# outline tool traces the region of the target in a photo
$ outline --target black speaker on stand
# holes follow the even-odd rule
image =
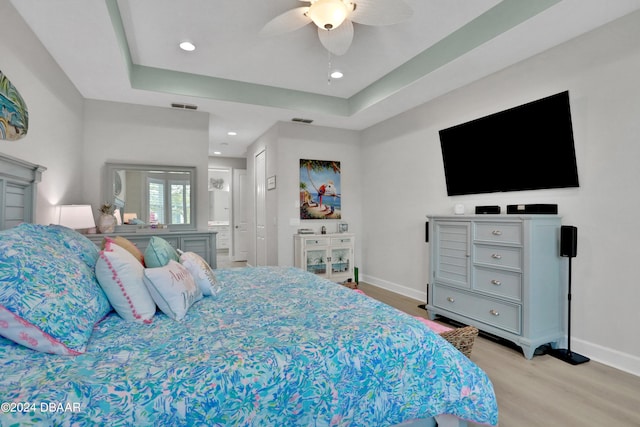
[[[567,349],[551,349],[549,352],[550,355],[573,365],[581,364],[589,361],[589,358],[571,351],[571,302],[572,298],[571,289],[572,276],[571,263],[572,258],[577,255],[577,228],[573,226],[561,226],[560,256],[568,257],[568,318]]]

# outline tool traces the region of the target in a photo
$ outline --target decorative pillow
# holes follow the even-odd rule
[[[144,254],[145,262],[146,267],[151,268],[166,266],[170,260],[179,261],[179,257],[175,248],[167,241],[157,236],[152,236],[150,239]]]
[[[66,241],[58,238],[67,231],[52,230],[51,226],[22,224],[16,227],[0,232],[0,335],[17,343],[38,351],[64,355],[76,355],[85,352],[94,326],[111,310],[109,302],[97,282],[92,268],[73,251],[78,247],[67,247]]]
[[[113,237],[106,237],[103,239],[102,248],[103,250],[105,248],[107,241],[110,241],[131,253],[144,267],[145,264],[144,257],[142,252],[134,243],[127,239],[121,236],[117,236]]]
[[[99,250],[95,244],[85,236],[74,230],[60,225],[51,225],[43,227],[53,238],[63,243],[63,245],[86,263],[89,267],[93,269],[98,258]]]
[[[180,263],[190,272],[194,280],[205,296],[214,295],[219,291],[217,280],[213,271],[207,262],[199,255],[193,252],[183,252],[178,249]]]
[[[144,282],[161,311],[173,319],[179,321],[184,319],[188,310],[192,304],[200,300],[203,296],[201,290],[195,283],[191,275],[187,269],[179,263],[171,259],[166,266],[155,268],[146,268],[144,272]]]
[[[116,312],[124,319],[129,322],[151,323],[153,317],[156,311],[156,306],[143,281],[144,267],[132,254],[112,241],[108,240],[97,261],[95,270],[98,281]]]

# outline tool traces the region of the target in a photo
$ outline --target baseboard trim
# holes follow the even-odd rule
[[[368,284],[379,287],[386,290],[405,296],[421,301],[426,302],[427,294],[426,287],[424,292],[388,281],[375,277],[367,275],[362,275],[360,279]]]
[[[595,361],[634,375],[640,376],[640,357],[625,353],[572,337],[571,342],[571,349],[577,353],[584,355]]]

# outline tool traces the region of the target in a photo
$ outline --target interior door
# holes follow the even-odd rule
[[[266,223],[266,149],[256,155],[255,162],[255,187],[256,191],[255,195],[256,199],[256,266],[267,266],[267,246]]]
[[[244,169],[234,169],[233,174],[233,226],[232,261],[246,261],[248,258],[248,232],[247,185],[246,180],[248,172]]]

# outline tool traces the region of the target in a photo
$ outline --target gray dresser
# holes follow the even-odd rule
[[[194,252],[203,257],[214,270],[217,266],[216,257],[216,232],[204,232],[196,231],[190,232],[186,231],[184,232],[169,232],[156,234],[149,232],[128,232],[104,234],[90,234],[86,236],[98,246],[101,246],[104,236],[121,236],[129,240],[133,243],[144,253],[151,237],[155,235],[164,239],[171,244],[174,248],[179,249],[185,252]]]
[[[565,281],[562,277],[562,259],[559,254],[561,218],[554,215],[482,215],[478,216],[429,216],[430,253],[429,286],[427,310],[431,319],[439,315],[470,325],[512,342],[521,347],[526,358],[531,359],[537,347],[549,343],[557,343],[564,335],[564,304],[566,300]]]

